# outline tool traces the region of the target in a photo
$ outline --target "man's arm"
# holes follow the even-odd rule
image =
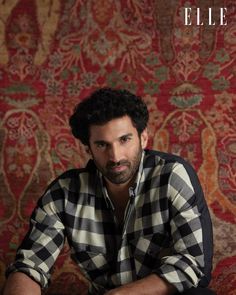
[[[43,288],[47,288],[50,280],[51,270],[64,244],[65,237],[64,226],[60,217],[63,205],[63,200],[58,198],[56,203],[54,200],[60,192],[62,194],[58,188],[55,193],[52,189],[46,192],[39,200],[37,205],[31,216],[29,229],[17,251],[15,260],[9,266],[6,271],[6,276],[9,277],[14,275],[14,279],[10,280],[16,284],[15,281],[17,278],[18,286],[23,285],[21,280],[24,275],[26,282],[37,283]],[[11,284],[7,281],[7,290],[9,290]],[[12,291],[14,292],[13,286],[11,288]],[[34,294],[41,294],[39,293],[31,293]],[[24,293],[18,293],[23,295]]]
[[[161,258],[161,266],[157,269],[155,273],[175,286],[178,292],[182,292],[190,288],[199,286],[204,287],[208,286],[205,282],[209,276],[209,272],[212,256],[212,233],[210,216],[208,210],[200,184],[196,173],[191,166],[184,163],[176,163],[172,168],[171,174],[168,180],[168,186],[167,195],[169,200],[170,224],[170,231],[173,242],[170,253]]]
[[[3,295],[41,295],[41,290],[40,285],[33,280],[28,276],[23,273],[19,272],[17,272],[9,275],[8,279],[7,279],[3,293]]]
[[[120,287],[109,291],[104,295],[143,295],[147,294],[152,295],[152,294],[159,295],[170,295],[175,294],[176,290],[176,288],[172,285],[166,281],[162,279],[155,274],[152,274],[147,277]]]

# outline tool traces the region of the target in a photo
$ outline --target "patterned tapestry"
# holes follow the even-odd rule
[[[67,169],[84,166],[88,158],[83,146],[70,133],[68,119],[75,105],[93,90],[103,86],[125,88],[143,97],[150,111],[149,131],[150,135],[149,147],[155,149],[180,155],[190,162],[196,170],[203,187],[212,218],[214,229],[214,261],[211,286],[219,295],[236,295],[236,123],[236,5],[235,0],[86,0],[0,0],[0,188],[0,287],[3,287],[5,267],[14,259],[16,249],[27,230],[29,217],[39,197],[54,178]],[[87,282],[70,258],[67,244],[55,264],[51,287],[44,292],[51,295],[86,294]]]

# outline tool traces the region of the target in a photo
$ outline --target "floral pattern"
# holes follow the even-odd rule
[[[235,122],[236,104],[235,86],[236,82],[236,5],[234,0],[217,0],[218,7],[227,7],[227,26],[184,26],[184,7],[199,8],[203,11],[212,6],[212,1],[184,0],[179,1],[145,0],[114,1],[110,0],[72,0],[68,1],[56,0],[10,0],[0,2],[0,199],[0,287],[3,283],[5,267],[12,261],[17,246],[27,230],[28,219],[38,199],[49,182],[65,170],[75,167],[81,167],[88,161],[88,155],[82,145],[70,135],[68,120],[74,106],[93,90],[105,86],[125,88],[142,96],[146,103],[150,112],[149,133],[149,147],[181,155],[191,163],[197,171],[210,209],[214,228],[215,253],[211,286],[219,295],[234,294],[236,288],[235,261],[236,237],[235,233],[236,213],[236,126]],[[53,284],[45,294],[86,294],[87,283],[69,257],[69,248],[67,244],[57,261],[53,274]],[[218,13],[215,6],[213,11],[214,17]]]

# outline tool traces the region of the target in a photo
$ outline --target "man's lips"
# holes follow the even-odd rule
[[[110,170],[114,172],[121,172],[127,169],[127,165],[118,165],[120,166],[116,166],[110,167]]]
[[[127,169],[128,166],[129,168],[129,163],[126,161],[119,161],[121,162],[113,163],[109,163],[107,167],[107,171],[108,170],[112,172],[121,172]]]

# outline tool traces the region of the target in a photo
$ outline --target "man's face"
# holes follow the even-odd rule
[[[97,167],[101,172],[105,178],[105,179],[114,184],[123,184],[129,182],[133,177],[137,171],[140,161],[143,149],[146,147],[148,138],[146,129],[145,129],[139,137],[137,130],[133,125],[131,120],[127,115],[118,119],[114,119],[103,125],[91,125],[90,130],[89,149],[92,156]]]

